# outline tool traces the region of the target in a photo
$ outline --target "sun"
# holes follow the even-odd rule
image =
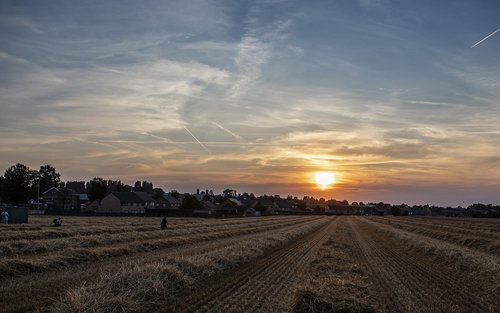
[[[316,172],[314,176],[316,184],[322,189],[326,189],[335,182],[335,173],[329,172]]]

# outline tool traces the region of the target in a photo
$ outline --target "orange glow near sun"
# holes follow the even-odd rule
[[[314,179],[316,184],[322,189],[326,189],[330,187],[331,185],[335,183],[336,179],[335,178],[335,173],[329,172],[316,172],[314,175]]]

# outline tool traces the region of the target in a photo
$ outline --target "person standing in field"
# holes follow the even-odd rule
[[[9,213],[5,210],[1,209],[1,219],[3,224],[8,224],[9,218]]]
[[[161,225],[161,229],[167,229],[167,219],[168,218],[164,217],[161,222],[160,227]]]

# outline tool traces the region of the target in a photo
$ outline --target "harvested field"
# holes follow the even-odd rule
[[[31,217],[29,225],[8,225],[0,227],[0,293],[6,297],[0,298],[0,312],[326,312],[500,312],[500,220],[447,219],[404,217],[342,217],[300,216],[221,219],[171,218],[167,230],[159,230],[159,218],[129,217],[65,217],[61,228],[50,227],[51,217]]]

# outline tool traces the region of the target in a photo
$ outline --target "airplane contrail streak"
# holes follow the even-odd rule
[[[476,47],[478,45],[489,38],[495,34],[500,31],[500,28],[496,30],[492,33],[482,39],[470,47],[472,48]]]
[[[154,138],[159,139],[165,142],[173,145],[179,148],[182,148],[179,144],[167,138],[159,136],[145,132],[144,132],[140,134],[142,134],[150,136]]]
[[[210,155],[211,153],[205,145],[199,140],[197,138],[193,133],[191,133],[187,127],[184,127],[184,129],[199,143]]]
[[[243,138],[239,135],[238,135],[226,128],[219,124],[215,122],[212,122],[212,124],[216,126],[222,130],[226,132],[234,137],[238,140],[242,140]]]

